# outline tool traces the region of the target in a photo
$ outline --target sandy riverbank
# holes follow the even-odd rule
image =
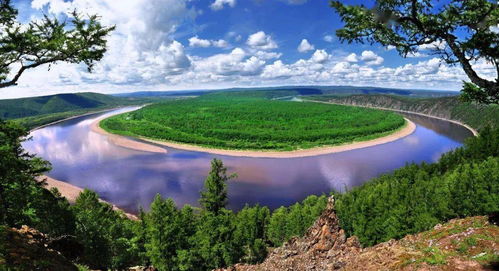
[[[74,204],[78,196],[84,189],[74,185],[61,181],[55,179],[44,175],[38,179],[45,179],[46,183],[46,188],[49,189],[53,188],[57,188],[60,193],[64,197],[72,204]],[[129,219],[138,220],[137,216],[129,213],[124,212]],[[123,211],[116,206],[110,203],[100,199],[100,201],[107,203],[113,206],[113,210],[119,210]]]
[[[91,124],[91,130],[99,134],[107,136],[108,140],[112,143],[119,146],[135,150],[156,153],[167,153],[167,150],[161,147],[150,144],[139,142],[122,136],[109,133],[100,127],[99,124],[102,119],[98,119]]]
[[[319,147],[308,149],[289,151],[262,151],[240,150],[229,150],[210,148],[186,144],[162,141],[139,137],[142,140],[156,144],[179,149],[223,155],[242,157],[267,158],[293,158],[313,156],[341,152],[368,147],[388,143],[410,135],[415,131],[416,125],[411,121],[406,119],[406,125],[402,128],[393,133],[386,136],[370,140],[335,146]],[[99,127],[99,120],[92,124],[92,130],[96,132],[110,136],[113,140],[117,140],[122,146],[126,147],[135,145],[134,141],[118,135],[108,133]],[[142,144],[157,148],[157,146],[137,142],[141,144],[142,151],[147,151],[146,149]],[[130,145],[127,144],[131,141]]]

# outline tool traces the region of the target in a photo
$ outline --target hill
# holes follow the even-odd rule
[[[128,103],[132,100],[96,93],[72,93],[70,94],[59,94],[46,96],[27,98],[14,99],[0,100],[0,118],[7,119],[11,119],[22,118],[46,114],[63,112],[77,110],[101,108],[109,106],[116,106]]]
[[[480,105],[460,102],[457,96],[449,97],[425,98],[419,98],[390,95],[350,95],[346,96],[328,95],[323,95],[319,96],[311,96],[306,98],[311,100],[324,101],[340,104],[384,108],[421,113],[433,116],[462,122],[478,130],[483,128],[488,125],[492,127],[499,127],[499,105]]]
[[[243,88],[214,89],[210,90],[196,90],[174,91],[150,91],[136,92],[116,94],[115,96],[124,97],[160,97],[183,96],[199,96],[217,92],[273,92],[280,95],[278,96],[285,96],[287,92],[292,92],[292,95],[342,95],[365,94],[378,94],[397,95],[415,97],[444,97],[455,96],[460,93],[453,91],[421,90],[413,90],[389,88],[371,87],[343,86],[279,86],[277,87],[265,87]]]
[[[87,92],[89,93],[80,93],[60,94],[45,96],[25,98],[0,100],[0,119],[14,119],[27,128],[32,128],[66,118],[79,115],[126,105],[143,104],[151,101],[150,100],[137,98],[129,98],[117,97],[103,94]]]

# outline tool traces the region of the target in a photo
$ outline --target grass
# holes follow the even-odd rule
[[[406,123],[399,114],[377,110],[345,106],[268,100],[273,97],[265,93],[243,92],[218,93],[187,100],[173,101],[150,105],[140,110],[112,117],[101,122],[101,127],[110,132],[128,136],[143,137],[159,140],[176,142],[225,149],[260,150],[275,150],[284,151],[342,144],[357,141],[367,140],[382,136],[401,128]]]

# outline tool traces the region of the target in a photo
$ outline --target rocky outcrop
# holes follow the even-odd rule
[[[72,241],[65,238],[61,238],[54,240],[49,239],[46,235],[24,225],[21,229],[9,228],[4,227],[0,229],[0,270],[4,267],[8,270],[40,270],[63,271],[79,270],[72,262],[56,249],[56,247],[71,250],[67,245],[71,245]]]
[[[392,240],[367,248],[361,248],[359,241],[355,236],[347,238],[344,231],[340,228],[338,218],[334,209],[334,200],[331,196],[326,209],[313,226],[309,228],[304,237],[292,239],[279,248],[273,249],[263,263],[256,265],[249,265],[239,264],[224,270],[231,271],[295,270],[423,270],[495,270],[499,253],[499,227],[488,222],[488,217],[476,217],[453,220],[443,225],[437,225],[433,230],[414,235],[410,235],[401,240]]]

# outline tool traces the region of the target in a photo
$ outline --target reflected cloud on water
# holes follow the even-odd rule
[[[227,166],[230,173],[235,172],[239,177],[229,182],[229,208],[238,209],[247,204],[259,204],[275,208],[282,205],[288,205],[300,200],[311,194],[328,193],[332,190],[341,191],[359,185],[372,178],[412,162],[433,162],[445,152],[460,146],[465,138],[472,134],[463,127],[450,123],[418,116],[409,116],[418,126],[414,134],[396,141],[367,148],[312,157],[280,159],[235,157],[180,150],[169,148],[167,154],[155,154],[132,150],[117,146],[108,141],[106,137],[91,131],[90,126],[97,118],[103,118],[115,113],[129,111],[135,108],[125,108],[108,113],[74,119],[32,132],[33,140],[24,144],[26,149],[50,161],[54,169],[47,175],[78,186],[93,189],[103,198],[131,212],[137,212],[139,205],[147,208],[157,193],[165,197],[172,197],[179,206],[186,204],[198,205],[198,198],[210,166],[210,161],[215,157],[222,159]]]

